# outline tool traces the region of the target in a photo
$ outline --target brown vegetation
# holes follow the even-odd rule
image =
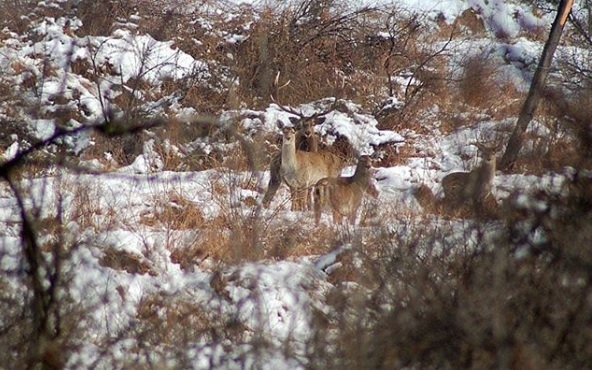
[[[191,368],[202,343],[213,344],[217,354],[248,348],[232,359],[231,367],[257,367],[247,361],[275,345],[262,327],[248,327],[239,316],[211,309],[222,301],[233,307],[247,306],[258,292],[257,281],[241,286],[248,296],[234,301],[227,288],[237,282],[225,272],[246,262],[306,259],[306,265],[331,251],[336,261],[318,272],[327,284],[319,300],[324,308],[314,307],[310,339],[281,342],[282,356],[310,369],[480,369],[484,368],[581,369],[592,363],[590,323],[592,315],[592,226],[591,148],[589,71],[570,60],[565,65],[572,75],[556,84],[572,90],[548,91],[546,107],[538,112],[539,124],[551,134],[526,134],[530,145],[514,169],[540,173],[571,166],[571,176],[560,193],[514,194],[496,214],[495,220],[439,219],[442,205],[427,186],[419,187],[415,197],[432,215],[408,216],[399,204],[381,204],[383,218],[372,218],[371,227],[342,232],[312,225],[308,217],[287,217],[278,210],[262,210],[250,192],[260,190],[255,172],[266,168],[265,154],[272,150],[263,137],[245,135],[234,121],[222,126],[217,118],[186,120],[167,118],[160,127],[144,127],[149,105],[168,95],[180,97],[162,111],[174,117],[176,108],[193,108],[207,115],[231,109],[267,107],[273,96],[291,106],[333,95],[353,100],[377,115],[381,128],[391,128],[416,139],[437,129],[447,133],[482,119],[514,118],[521,95],[513,85],[498,81],[497,70],[488,58],[467,58],[459,80],[448,70],[447,42],[457,37],[484,37],[483,23],[473,12],[465,12],[457,24],[443,25],[439,32],[431,33],[420,16],[404,14],[396,9],[344,11],[336,1],[302,0],[300,6],[260,11],[245,5],[238,17],[207,11],[214,0],[202,0],[191,14],[155,1],[3,2],[0,7],[0,41],[7,39],[7,32],[17,32],[23,43],[40,36],[24,34],[37,20],[76,16],[83,22],[78,30],[64,26],[69,36],[108,35],[119,27],[167,41],[207,64],[209,75],[194,74],[154,89],[140,78],[122,82],[123,88],[147,93],[122,95],[112,102],[122,113],[127,126],[114,126],[109,110],[95,129],[85,131],[95,144],[78,157],[67,151],[67,131],[41,144],[19,124],[29,117],[53,119],[65,131],[73,119],[85,124],[84,106],[59,94],[51,98],[54,110],[23,102],[25,94],[40,98],[39,84],[58,72],[43,55],[32,55],[40,69],[34,72],[18,61],[10,64],[21,84],[0,75],[1,125],[0,150],[17,141],[28,152],[0,165],[2,203],[19,210],[20,215],[9,215],[0,243],[2,270],[0,277],[0,357],[8,368],[79,368],[76,358],[93,350],[113,368]],[[213,168],[223,179],[211,178],[212,205],[220,210],[214,217],[183,193],[172,191],[154,194],[134,220],[122,220],[118,207],[126,207],[125,194],[117,193],[117,204],[98,204],[100,185],[59,183],[54,213],[46,214],[25,181],[64,169],[85,172],[74,163],[97,159],[107,172],[128,165],[145,152],[144,143],[150,139],[164,164],[160,170],[195,171]],[[72,256],[76,251],[114,273],[149,278],[163,273],[155,261],[168,258],[190,276],[197,270],[212,277],[196,287],[209,293],[212,301],[204,302],[185,292],[142,292],[132,321],[112,330],[110,316],[99,323],[89,311],[72,271],[83,268]],[[456,175],[443,182],[445,198],[455,198],[453,209],[488,204],[495,158],[490,154],[477,170]],[[150,232],[190,235],[183,239],[170,236],[164,248],[171,255],[152,256],[149,242],[141,253],[96,241],[118,227],[133,231],[141,237]],[[363,187],[368,185],[366,174],[325,182],[334,209],[352,200],[346,209],[335,213],[355,219]],[[107,65],[90,65],[72,60],[68,70],[95,82],[118,74]],[[383,149],[383,165],[430,151],[408,145],[400,152],[392,147]],[[183,148],[199,139],[218,147],[178,156],[172,148]],[[320,167],[320,154],[304,154],[289,146],[307,169]],[[127,286],[117,285],[115,297],[126,306],[134,304]],[[290,183],[299,194],[319,179],[309,176]],[[339,137],[334,150],[351,156],[351,144]],[[94,329],[107,323],[108,336],[95,338]],[[98,295],[102,305],[110,299],[107,285]],[[241,170],[254,174],[248,179],[232,177]],[[382,109],[389,97],[402,104]],[[290,177],[283,161],[276,173]],[[282,90],[272,81],[280,70]],[[572,44],[591,39],[571,37]],[[312,125],[302,128],[311,139]],[[17,248],[7,248],[15,238],[19,240]],[[286,131],[291,146],[295,133]],[[243,36],[230,43],[228,35]],[[209,367],[225,366],[212,360]]]

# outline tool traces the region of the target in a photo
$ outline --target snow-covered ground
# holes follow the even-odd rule
[[[171,229],[158,218],[169,209],[198,209],[206,225],[232,209],[248,214],[258,214],[272,226],[294,219],[306,230],[314,230],[311,214],[289,211],[288,191],[284,186],[267,210],[259,205],[269,177],[268,171],[234,171],[224,168],[198,172],[162,172],[162,155],[147,144],[132,164],[104,174],[80,174],[61,169],[46,172],[47,176],[24,180],[19,184],[28,208],[40,210],[40,220],[62,217],[66,222],[66,243],[75,245],[65,267],[73,278],[67,294],[88,314],[80,325],[87,333],[75,355],[67,360],[69,368],[110,368],[112,359],[132,358],[140,343],[122,337],[106,350],[99,345],[136,326],[147,301],[159,296],[166,302],[190,302],[208,315],[235,319],[241,326],[245,344],[260,334],[271,345],[254,354],[251,346],[211,342],[187,343],[186,356],[192,368],[233,368],[289,369],[306,368],[306,345],[312,338],[311,326],[314,312],[331,313],[324,303],[333,286],[328,275],[347,243],[334,248],[318,246],[319,253],[282,260],[269,259],[226,266],[207,258],[195,260],[188,268],[174,262],[173,253],[200,242],[203,229]],[[128,79],[143,76],[158,91],[165,81],[181,79],[189,74],[208,75],[207,65],[168,43],[126,30],[116,30],[109,36],[76,37],[67,32],[66,18],[43,20],[33,29],[37,42],[24,41],[15,33],[5,37],[0,48],[0,69],[11,75],[18,91],[28,95],[27,78],[39,74],[48,60],[55,70],[39,84],[37,100],[47,113],[56,108],[54,96],[63,95],[83,113],[87,122],[98,122]],[[368,224],[397,229],[400,221],[392,217],[392,208],[416,215],[422,212],[412,193],[422,183],[439,195],[441,178],[449,173],[474,168],[479,160],[471,141],[496,139],[496,130],[512,123],[485,120],[451,133],[417,139],[419,154],[395,166],[375,168],[379,197],[366,205],[375,209]],[[440,14],[450,23],[468,7],[480,11],[489,32],[517,37],[513,44],[460,43],[450,54],[480,51],[496,54],[500,61],[536,61],[542,45],[518,37],[522,28],[544,27],[548,24],[517,5],[503,1],[430,1],[406,0],[393,3],[410,12],[419,11],[435,18]],[[316,129],[328,145],[339,135],[347,138],[358,154],[372,154],[380,158],[384,147],[400,148],[411,143],[401,132],[378,129],[376,118],[354,102],[344,101],[348,112],[332,111]],[[23,264],[20,236],[20,216],[16,199],[4,185],[0,191],[0,270],[19,271]],[[500,202],[516,189],[541,189],[559,193],[566,173],[548,173],[541,176],[499,173],[494,182],[494,194]],[[278,134],[277,120],[289,125],[290,114],[272,103],[266,110],[229,111],[221,116],[222,123],[231,123],[238,116],[243,130]],[[72,62],[110,68],[121,73],[95,82],[68,70]],[[154,358],[136,360],[142,362],[156,361],[172,368],[181,367],[165,343],[152,349]],[[108,253],[124,253],[135,261],[141,272],[131,272],[105,263]],[[54,120],[29,118],[27,123],[41,140],[50,136],[57,130]],[[527,84],[526,74],[513,63],[504,64],[505,74],[523,89]],[[305,114],[316,113],[335,101],[331,98],[293,108]],[[2,157],[6,162],[18,155],[20,138],[15,136],[13,144],[3,149]],[[347,235],[363,235],[374,226],[358,226],[353,229],[337,229]],[[75,153],[94,144],[87,136],[73,143]],[[159,318],[171,314],[164,303],[151,308]],[[3,279],[16,290],[22,289],[18,279]],[[197,109],[178,109],[179,116],[197,114]],[[325,214],[320,228],[332,229],[329,216]],[[8,117],[9,107],[0,105],[0,116]],[[41,244],[50,243],[55,234],[42,237]],[[159,102],[154,103],[153,112],[161,112]],[[72,120],[71,128],[85,123]],[[266,1],[249,1],[258,6]],[[351,175],[352,165],[343,170]],[[359,1],[371,6],[376,2]],[[175,111],[174,98],[169,106]],[[283,347],[290,342],[290,351]],[[232,189],[220,193],[217,189]]]

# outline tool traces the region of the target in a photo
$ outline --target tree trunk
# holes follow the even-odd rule
[[[513,166],[517,158],[524,141],[524,134],[533,116],[544,87],[544,84],[550,68],[554,53],[558,45],[565,24],[573,4],[573,0],[561,0],[558,8],[558,12],[551,28],[549,37],[544,47],[540,62],[537,67],[525,102],[520,113],[516,126],[509,140],[504,154],[499,164],[499,170],[507,170]]]

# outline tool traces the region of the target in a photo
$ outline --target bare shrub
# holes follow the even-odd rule
[[[117,270],[122,270],[132,274],[154,274],[150,266],[147,262],[142,260],[142,256],[131,253],[111,247],[102,248],[104,254],[100,261],[101,266],[108,267]]]
[[[496,119],[500,119],[517,114],[521,100],[523,94],[518,92],[516,88],[511,81],[501,79],[499,71],[495,61],[488,56],[482,55],[476,55],[468,58],[463,61],[463,71],[458,84],[459,97],[461,102],[467,104],[473,108],[477,108],[480,113],[484,112]]]
[[[589,169],[592,165],[590,161],[592,150],[592,128],[589,123],[590,107],[588,103],[592,99],[586,89],[576,92],[565,91],[555,88],[548,88],[543,95],[544,103],[537,111],[536,119],[525,134],[526,147],[521,150],[521,155],[516,162],[516,170],[537,174],[543,173],[547,171],[561,171],[568,166],[580,169]]]
[[[167,229],[178,230],[197,229],[203,227],[205,223],[205,217],[201,209],[183,195],[176,192],[170,192],[164,195],[164,199],[161,200],[162,194],[158,194],[159,198],[155,200],[156,213],[152,214],[150,219],[145,219],[144,222],[158,222],[164,225]]]
[[[385,84],[385,89],[388,93],[386,101],[382,98],[376,101],[375,114],[379,120],[380,127],[387,128],[408,129],[420,131],[425,129],[425,113],[430,107],[437,106],[445,112],[451,102],[450,96],[452,89],[447,63],[447,52],[456,32],[454,28],[443,38],[435,35],[424,26],[425,16],[414,14],[404,14],[402,18],[396,9],[388,12],[386,16],[386,27],[382,30],[382,39],[377,40],[379,47],[382,52],[382,67],[379,71],[386,77]]]
[[[282,84],[291,81],[282,91],[281,101],[291,105],[328,96],[341,95],[343,80],[336,71],[342,71],[351,66],[351,43],[356,41],[355,36],[351,31],[359,25],[363,16],[369,9],[348,12],[327,4],[316,4],[322,7],[322,17],[315,16],[316,8],[309,5],[314,2],[306,0],[293,7],[287,6],[277,15],[275,10],[264,11],[253,26],[248,39],[239,45],[238,51],[242,56],[234,67],[241,82],[240,86],[241,96],[258,103],[266,104],[268,97],[276,92],[273,85],[277,73],[281,72]],[[254,97],[262,97],[262,101],[257,101]]]
[[[318,325],[310,360],[320,368],[434,368],[579,368],[592,358],[591,348],[582,344],[591,339],[579,329],[592,318],[590,262],[592,258],[588,246],[592,240],[590,224],[590,182],[588,178],[578,177],[565,195],[549,195],[543,198],[548,207],[533,207],[524,211],[528,222],[519,223],[509,217],[505,227],[491,234],[488,223],[467,224],[463,227],[435,227],[432,222],[403,224],[396,229],[382,228],[383,232],[367,236],[363,245],[354,238],[351,255],[343,254],[330,274],[339,281],[354,281],[363,288],[351,284],[335,285],[328,298],[333,314],[328,316],[328,321]]]
[[[99,133],[93,135],[93,141],[92,145],[85,149],[80,157],[84,160],[98,159],[104,165],[106,169],[114,169],[123,166],[131,165],[138,155],[142,154],[143,146],[143,139],[148,139],[140,132],[130,133],[115,137],[106,136]]]
[[[126,21],[140,9],[145,9],[145,7],[154,3],[150,1],[146,2],[142,2],[141,7],[138,1],[132,0],[118,1],[114,0],[110,0],[99,3],[88,0],[83,0],[78,2],[75,8],[75,14],[82,22],[82,26],[81,31],[86,35],[108,36],[114,28],[116,21]]]
[[[6,27],[13,32],[24,32],[30,25],[30,20],[34,15],[33,11],[39,2],[33,1],[14,1],[2,1],[0,4],[0,22],[0,28],[3,29]]]
[[[225,321],[223,317],[204,308],[202,304],[179,297],[174,298],[171,302],[171,297],[160,294],[153,294],[142,299],[138,306],[137,317],[142,324],[138,329],[138,337],[142,342],[155,346],[177,346],[184,347],[189,337],[193,341],[233,340],[235,342],[243,341],[242,336],[246,328],[237,322],[233,323],[231,316]]]
[[[492,99],[492,94],[498,90],[493,88],[495,87],[495,71],[486,59],[476,56],[465,61],[463,72],[459,85],[460,95],[464,102],[472,106],[479,107],[483,107],[491,103]]]
[[[592,113],[591,102],[592,104],[592,95],[589,89],[584,89],[572,91],[564,93],[555,89],[549,89],[545,92],[546,106],[553,126],[550,147],[556,150],[558,157],[558,162],[564,164],[573,166],[577,168],[590,168],[589,158],[591,158],[592,152],[592,127],[588,119]],[[592,78],[585,82],[592,86]]]

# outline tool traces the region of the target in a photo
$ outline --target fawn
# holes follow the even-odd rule
[[[376,198],[378,195],[378,190],[372,182],[372,175],[371,162],[369,156],[363,156],[359,158],[353,177],[330,177],[321,179],[316,183],[314,193],[314,204],[315,224],[319,224],[324,204],[328,204],[332,210],[333,218],[333,222],[337,224],[341,223],[344,217],[348,217],[350,224],[355,225],[358,210],[361,204],[364,193],[367,192]]]

